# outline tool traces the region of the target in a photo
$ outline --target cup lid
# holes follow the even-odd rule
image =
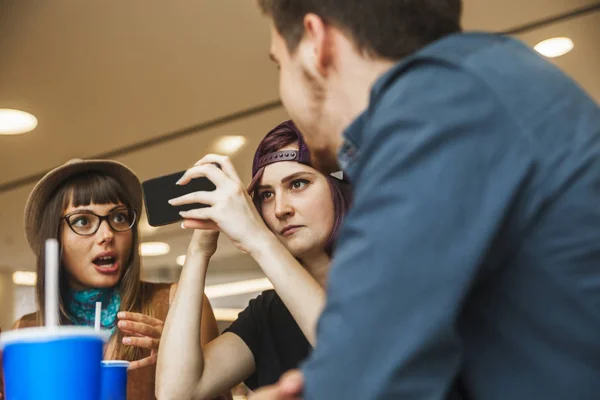
[[[130,363],[129,361],[121,360],[104,360],[100,363],[104,366],[109,367],[129,367]]]
[[[30,343],[43,342],[75,338],[85,338],[101,340],[103,342],[107,342],[110,337],[110,331],[95,331],[93,327],[70,326],[61,326],[52,328],[42,327],[26,328],[8,331],[0,334],[0,350],[8,345],[18,343]]]

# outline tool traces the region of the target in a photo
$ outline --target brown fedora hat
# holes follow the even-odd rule
[[[124,165],[116,161],[104,160],[91,160],[73,159],[49,172],[35,185],[27,200],[24,213],[24,224],[26,236],[29,244],[34,253],[38,254],[43,242],[48,238],[43,238],[39,236],[39,230],[42,218],[43,211],[48,201],[60,184],[71,177],[78,174],[88,172],[101,172],[111,176],[121,183],[133,200],[132,207],[141,212],[142,202],[142,193],[141,184],[134,172]]]

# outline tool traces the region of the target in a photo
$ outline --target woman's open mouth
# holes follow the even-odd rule
[[[93,262],[95,266],[97,271],[101,273],[108,274],[113,274],[119,270],[119,264],[115,255],[109,254],[103,254],[93,259],[92,263]]]

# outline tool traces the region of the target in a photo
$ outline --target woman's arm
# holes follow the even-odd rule
[[[251,248],[250,253],[272,283],[275,289],[309,342],[314,347],[316,343],[316,328],[318,319],[324,307],[326,300],[325,290],[319,284],[274,235],[269,231],[264,233],[263,238],[259,240],[258,235]]]
[[[219,336],[219,332],[217,322],[209,299],[204,295],[200,328],[200,334],[201,346],[204,346]],[[170,288],[169,299],[169,308],[174,300],[178,287],[178,283],[173,283]]]
[[[167,317],[158,354],[156,395],[159,400],[168,399],[210,398],[218,396],[244,380],[253,372],[255,367],[253,355],[250,350],[240,338],[233,334],[226,334],[217,338],[216,321],[204,293],[206,273],[210,257],[214,252],[213,247],[201,245],[213,242],[216,249],[216,232],[195,231],[190,245],[177,289]],[[205,348],[201,345],[208,342]],[[216,338],[210,342],[209,338]]]

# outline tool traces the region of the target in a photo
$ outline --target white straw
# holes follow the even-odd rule
[[[95,331],[99,332],[100,331],[101,315],[101,309],[102,303],[100,302],[96,302],[95,317]]]
[[[45,243],[45,325],[49,328],[56,328],[59,324],[59,298],[58,294],[59,270],[59,252],[58,241],[55,239],[48,239]]]

